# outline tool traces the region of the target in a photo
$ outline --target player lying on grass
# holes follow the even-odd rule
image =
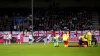
[[[58,40],[59,42],[58,38],[61,36],[57,35],[53,38],[54,44],[55,47],[59,47],[59,46]]]

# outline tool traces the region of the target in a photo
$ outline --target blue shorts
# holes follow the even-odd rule
[[[81,40],[79,40],[79,45],[82,45],[83,41]]]
[[[17,40],[20,41],[20,39]]]
[[[49,39],[46,40],[49,41]]]
[[[5,41],[6,41],[6,39],[2,39]]]
[[[29,39],[29,41],[32,41],[32,39]]]

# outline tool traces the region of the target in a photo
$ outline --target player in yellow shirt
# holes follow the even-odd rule
[[[82,42],[82,38],[83,34],[80,35],[82,36],[79,36],[78,40],[79,38],[79,46],[82,46],[83,40]]]
[[[87,47],[88,43],[87,41],[86,34],[83,34],[82,37],[83,44],[81,44],[85,47]]]
[[[88,46],[91,46],[92,36],[92,34],[89,30],[86,35],[87,40],[88,42]]]
[[[68,47],[68,44],[69,34],[65,32],[64,31],[63,36],[64,46],[67,47]]]

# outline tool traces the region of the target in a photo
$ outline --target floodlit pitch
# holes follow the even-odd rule
[[[99,56],[100,51],[100,47],[99,46],[97,47],[64,47],[63,43],[59,43],[59,47],[55,47],[54,48],[53,43],[48,44],[44,45],[44,43],[33,43],[30,45],[27,44],[29,43],[16,44],[18,43],[13,43],[10,45],[3,45],[1,42],[0,47],[0,56]],[[69,43],[69,45],[77,45],[77,43]]]

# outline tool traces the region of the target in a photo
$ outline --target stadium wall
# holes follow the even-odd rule
[[[43,7],[45,8],[50,6],[55,7],[53,6],[57,7],[55,6],[60,7],[83,7],[81,6],[86,7],[99,7],[100,5],[100,1],[96,0],[90,0],[92,1],[88,0],[33,0],[33,6],[36,7],[40,7],[38,8]],[[31,8],[31,0],[0,0],[0,8]]]
[[[57,34],[61,35],[62,35],[62,34],[64,31],[34,31],[33,33],[33,37],[35,40],[33,41],[38,42],[42,42],[43,40],[42,36],[44,35],[42,34],[46,34],[47,37],[48,34],[59,35]],[[86,33],[88,31],[86,30],[84,31],[66,31],[67,32],[70,34],[69,42],[78,42],[78,38],[81,34],[82,33]],[[22,32],[24,31],[20,32],[21,34],[21,41],[24,42],[28,42],[28,33],[30,32]],[[100,31],[97,30],[93,31],[95,30],[91,30],[92,34],[94,34],[98,41],[99,43],[100,41]],[[20,31],[12,31],[12,35],[13,39],[16,39],[15,42],[19,41],[17,40],[17,36],[19,32]],[[3,42],[3,36],[2,38],[3,32],[0,32],[0,42]],[[6,34],[10,32],[11,31],[4,31],[5,34],[6,32]],[[62,42],[62,37],[60,37],[60,41],[58,42]],[[52,37],[51,36],[50,41],[52,41]]]

